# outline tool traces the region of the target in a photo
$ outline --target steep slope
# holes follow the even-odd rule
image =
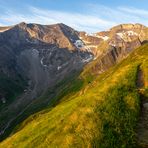
[[[69,27],[63,24],[49,25],[28,24],[24,23],[21,23],[8,29],[0,33],[0,41],[1,45],[0,50],[1,50],[0,59],[0,66],[1,74],[7,77],[13,78],[15,79],[19,77],[33,81],[37,81],[31,79],[35,79],[34,73],[36,73],[33,68],[35,66],[40,68],[38,72],[44,75],[49,75],[53,78],[54,73],[59,73],[65,70],[66,71],[74,69],[81,69],[86,61],[92,60],[92,54],[85,50],[79,50],[75,44],[75,42],[79,39],[76,31]],[[68,65],[74,65],[69,67]],[[29,70],[33,69],[32,71]],[[27,72],[30,71],[30,73]],[[36,78],[39,79],[41,78]],[[36,82],[31,82],[34,83]],[[52,82],[47,82],[50,83]]]
[[[64,147],[115,147],[119,148],[119,143],[121,147],[136,147],[136,126],[140,109],[140,96],[137,87],[137,83],[139,68],[143,71],[144,75],[144,89],[145,94],[147,91],[148,75],[148,69],[147,65],[148,61],[148,46],[147,44],[137,49],[129,55],[130,56],[103,74],[96,77],[88,80],[88,74],[86,78],[83,72],[80,76],[78,80],[83,82],[83,86],[81,86],[78,90],[74,91],[69,94],[64,96],[61,100],[55,107],[47,109],[30,117],[19,126],[16,129],[15,133],[8,138],[0,144],[0,147],[27,147],[25,146],[34,147],[61,147],[61,145]],[[77,87],[78,83],[73,83],[77,81],[75,79],[72,83]]]
[[[11,27],[9,26],[5,27],[0,27],[0,32],[4,32],[10,29],[12,26]]]
[[[79,35],[82,40],[83,40],[87,47],[91,49],[95,56],[96,57],[100,56],[102,53],[106,52],[108,48],[119,48],[122,52],[122,54],[125,54],[136,48],[140,46],[142,42],[148,40],[148,29],[147,27],[140,24],[123,24],[116,26],[107,31],[104,31],[92,34],[88,34],[85,32],[80,32]]]
[[[91,50],[94,55],[95,55],[95,59],[99,59],[101,60],[96,60],[85,69],[84,73],[87,75],[88,71],[92,70],[91,76],[98,74],[99,74],[105,71],[109,68],[117,63],[118,63],[128,56],[131,51],[132,53],[132,51],[148,41],[148,29],[147,27],[140,24],[122,24],[112,28],[108,31],[101,32],[93,34],[90,35],[83,32],[84,33],[80,33],[80,37],[85,43],[87,48],[87,45]],[[96,43],[96,39],[100,41]]]
[[[45,108],[45,107],[57,104],[63,96],[72,92],[74,93],[80,89],[84,85],[86,85],[96,78],[97,75],[104,72],[117,63],[118,63],[128,56],[131,51],[142,45],[143,41],[147,41],[148,34],[147,33],[147,27],[139,24],[130,24],[120,25],[110,29],[111,30],[90,35],[89,35],[84,32],[80,32],[76,31],[70,27],[63,24],[48,25],[32,24],[27,24],[23,22],[22,23],[9,27],[0,28],[0,45],[1,43],[0,52],[0,102],[1,100],[0,109],[0,139],[4,139],[20,121],[22,121],[30,115]],[[79,80],[74,81],[75,77],[77,77],[85,65],[92,60],[95,60],[87,65],[80,76],[85,79],[85,81]],[[73,84],[70,84],[72,80]],[[88,89],[84,89],[85,92]]]
[[[75,30],[63,24],[47,25],[29,24],[21,23],[12,27],[7,30],[0,33],[0,91],[0,130],[0,135],[3,135],[7,128],[11,127],[12,122],[16,123],[15,122],[18,117],[21,116],[26,109],[29,108],[31,103],[47,91],[52,89],[61,81],[80,71],[86,63],[93,59],[93,55],[86,49],[82,49],[74,44],[79,38]],[[50,99],[45,102],[43,100],[38,103],[42,106],[42,103],[47,104],[50,102]]]

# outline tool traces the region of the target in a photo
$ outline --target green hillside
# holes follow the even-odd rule
[[[22,93],[26,85],[26,82],[21,78],[18,76],[15,80],[11,78],[7,77],[4,75],[3,76],[0,72],[0,96],[4,97],[5,95],[5,97],[8,101],[7,104],[12,102],[15,97]],[[4,104],[2,105],[1,103],[0,105],[0,109],[2,109],[2,107]]]
[[[90,67],[93,66],[94,62],[90,63],[84,70],[79,77],[71,82],[71,86],[66,87],[59,95],[61,97],[54,107],[50,107],[42,111],[31,116],[18,126],[17,127],[12,135],[2,142],[0,143],[0,147],[3,148],[5,147],[10,148],[41,147],[45,148],[48,147],[58,148],[77,147],[98,147],[105,148],[112,147],[117,148],[121,147],[123,148],[132,147],[136,147],[136,127],[139,116],[140,106],[140,101],[141,95],[148,96],[148,46],[147,44],[137,49],[121,62],[115,66],[111,68],[106,72],[100,75],[94,75]],[[137,80],[139,71],[142,71],[144,79],[140,82]],[[144,83],[143,88],[139,88],[137,83]],[[72,89],[69,92],[68,88]]]

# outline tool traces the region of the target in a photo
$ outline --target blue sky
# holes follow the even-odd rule
[[[125,23],[140,23],[148,26],[148,0],[0,0],[0,26],[13,25],[23,21],[29,23],[51,24],[58,23],[64,23],[78,30],[84,30],[88,32],[95,32],[108,29],[113,26],[118,24]]]

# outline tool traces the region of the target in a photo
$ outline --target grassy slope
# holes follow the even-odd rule
[[[148,76],[148,57],[148,44],[138,49],[122,62],[108,71],[101,75],[94,78],[90,77],[83,72],[80,77],[80,80],[83,80],[83,86],[81,90],[77,89],[75,93],[68,94],[68,96],[64,96],[56,106],[52,108],[47,109],[41,112],[31,116],[26,120],[18,127],[17,132],[7,139],[1,143],[0,142],[0,147],[68,147],[134,147],[135,143],[135,130],[137,118],[138,118],[140,102],[138,91],[136,85],[137,73],[139,66],[140,66],[144,73],[145,79],[145,84],[147,84]],[[76,86],[74,88],[78,86],[76,82],[75,84]]]
[[[10,79],[12,78],[7,77],[4,75],[0,74],[0,95],[3,94],[4,94],[4,96],[7,100],[6,104],[4,104],[0,103],[0,109],[1,109],[5,106],[12,102],[16,97],[17,96],[22,93],[26,85],[25,81],[18,77],[18,79],[14,80]]]

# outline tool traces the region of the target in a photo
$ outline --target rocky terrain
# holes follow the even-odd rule
[[[76,43],[79,38],[76,31],[69,27],[63,24],[59,24],[46,26],[34,24],[29,24],[21,23],[13,27],[3,31],[0,35],[1,51],[1,59],[0,66],[1,74],[4,74],[5,76],[14,78],[18,75],[22,78],[28,81],[29,85],[36,85],[42,83],[42,89],[44,90],[49,84],[53,84],[54,80],[52,79],[63,79],[60,77],[65,77],[68,72],[69,74],[71,70],[81,69],[85,62],[91,60],[93,55],[87,49],[81,50]],[[47,83],[44,88],[43,82]],[[62,72],[61,76],[58,75]],[[45,78],[45,80],[41,79]]]
[[[85,32],[80,32],[79,35],[80,37],[84,42],[86,46],[92,49],[93,54],[97,57],[102,54],[103,51],[109,48],[119,48],[122,50],[128,50],[124,52],[127,52],[138,47],[145,41],[148,39],[147,34],[148,32],[147,27],[140,24],[122,24],[112,28],[108,31],[105,31],[92,34],[88,34]],[[105,41],[106,43],[106,44],[104,43]],[[102,49],[102,51],[99,50]]]
[[[139,47],[148,40],[148,29],[147,27],[140,24],[122,24],[112,28],[108,31],[105,31],[92,34],[88,34],[85,32],[80,32],[79,35],[85,44],[86,47],[92,49],[90,50],[93,54],[95,59],[99,58],[100,60],[96,62],[95,66],[93,67],[95,72],[95,69],[100,69],[99,73],[103,72],[110,67],[123,59],[127,56],[130,52]]]
[[[63,24],[47,25],[31,24],[27,24],[23,22],[14,26],[8,27],[0,27],[0,97],[0,133],[2,136],[5,132],[17,118],[21,116],[34,100],[36,100],[45,93],[49,90],[54,88],[57,84],[66,79],[71,75],[80,72],[86,64],[92,61],[96,63],[94,65],[92,68],[94,72],[97,69],[97,74],[105,71],[112,66],[126,57],[132,51],[141,45],[148,40],[148,30],[145,26],[138,24],[126,24],[117,26],[112,28],[108,31],[105,31],[92,34],[89,34],[85,32],[79,32],[75,30],[70,27]],[[98,60],[95,62],[96,58]]]
[[[63,24],[50,25],[46,26],[34,24],[21,23],[13,27],[8,28],[0,33],[0,42],[1,46],[0,48],[1,52],[0,57],[0,67],[1,83],[0,93],[1,98],[0,98],[2,106],[0,109],[1,113],[0,118],[2,122],[0,123],[1,133],[3,135],[3,129],[9,125],[12,121],[11,117],[15,117],[21,113],[31,102],[42,94],[48,89],[52,87],[72,73],[74,73],[81,70],[83,66],[93,58],[93,54],[76,43],[79,38],[75,30]],[[3,86],[3,80],[7,84],[10,80],[10,86]],[[11,100],[18,94],[13,93],[18,91],[19,96],[15,100]],[[2,119],[5,117],[4,121]],[[14,83],[15,85],[15,90],[14,87]],[[13,92],[10,91],[13,90]]]

